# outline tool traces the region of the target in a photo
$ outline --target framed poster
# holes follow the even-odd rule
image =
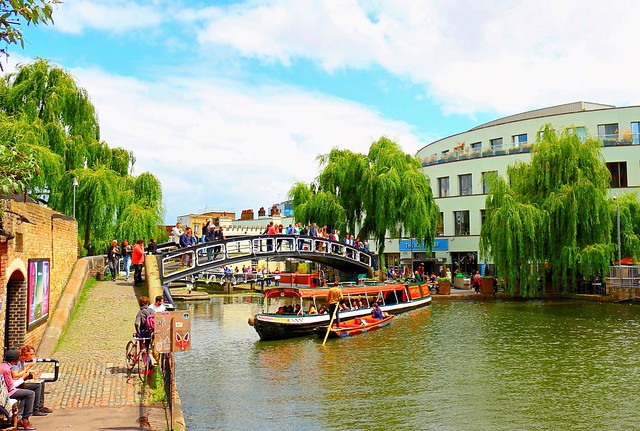
[[[27,330],[47,320],[49,311],[50,289],[50,259],[29,259],[28,264],[27,305],[28,316],[27,317]]]

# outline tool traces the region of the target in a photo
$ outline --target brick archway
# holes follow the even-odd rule
[[[24,344],[26,333],[26,315],[25,311],[27,308],[27,283],[23,272],[18,269],[12,272],[9,277],[6,289],[6,303],[2,311],[5,325],[4,340],[4,348],[17,348]]]

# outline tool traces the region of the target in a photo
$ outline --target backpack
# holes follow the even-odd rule
[[[155,328],[155,322],[154,313],[152,313],[147,315],[145,321],[145,325],[146,329],[150,332],[153,332]]]

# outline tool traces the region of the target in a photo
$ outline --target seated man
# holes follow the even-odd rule
[[[375,303],[373,303],[373,308],[371,312],[372,318],[378,319],[381,320],[383,319],[383,315],[382,311],[379,306],[377,302]]]
[[[11,367],[17,363],[19,359],[19,352],[16,350],[7,350],[4,355],[4,361],[0,365],[0,373],[6,384],[10,398],[12,398],[19,401],[19,413],[18,428],[28,430],[32,430],[36,429],[31,423],[29,419],[33,413],[34,400],[35,396],[34,391],[27,389],[21,389],[17,388],[11,374]]]
[[[20,387],[34,391],[35,395],[34,401],[33,416],[44,416],[53,411],[49,408],[44,406],[45,382],[39,379],[40,372],[32,368],[37,363],[33,362],[35,354],[35,350],[31,345],[26,345],[19,349],[19,361],[11,367],[12,376],[14,380],[22,379],[26,382]]]

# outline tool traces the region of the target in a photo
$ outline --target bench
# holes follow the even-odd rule
[[[0,375],[0,428],[10,431],[14,431],[17,430],[19,416],[18,413],[18,401],[9,397],[9,393],[4,380]]]

